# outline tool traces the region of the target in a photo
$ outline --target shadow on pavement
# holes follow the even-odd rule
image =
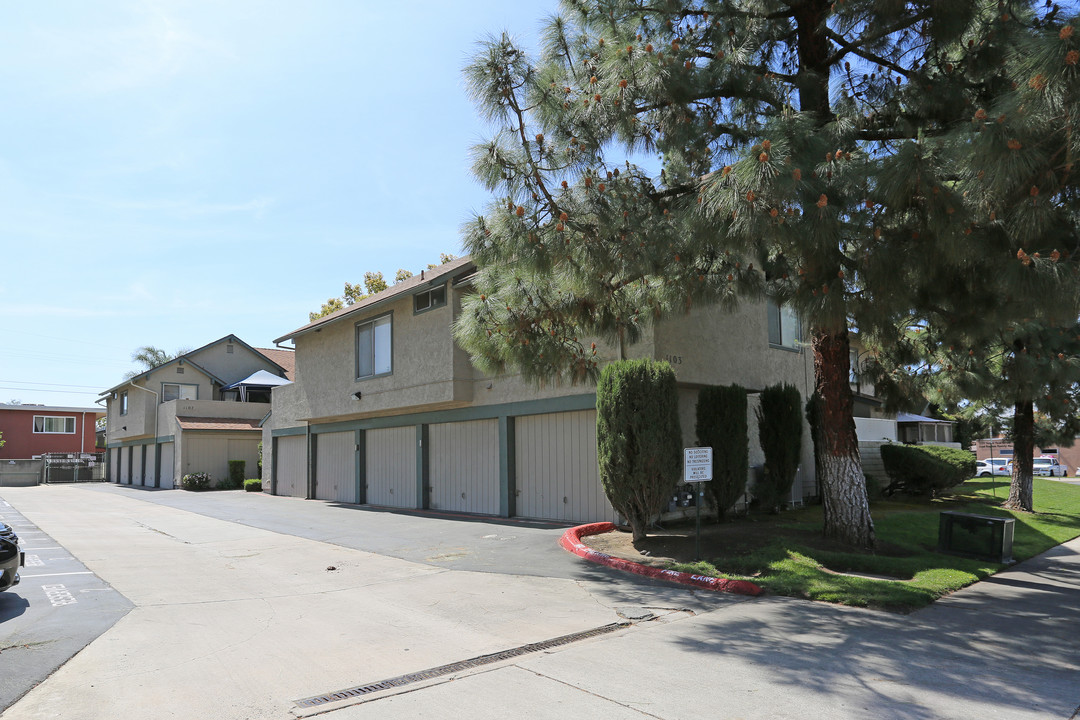
[[[1,623],[19,616],[25,613],[30,604],[28,600],[22,597],[12,590],[0,593],[0,623]]]

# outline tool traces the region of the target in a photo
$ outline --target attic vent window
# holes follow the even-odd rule
[[[227,344],[226,349],[227,354],[232,354],[234,351],[234,345],[232,344]]]
[[[414,312],[421,312],[446,305],[446,289],[444,284],[424,292],[414,295]]]
[[[178,374],[184,374],[185,370],[182,366],[178,366],[176,370],[177,375]]]

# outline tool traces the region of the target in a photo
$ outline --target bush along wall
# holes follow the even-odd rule
[[[242,460],[228,460],[228,480],[220,483],[219,487],[222,489],[241,489],[245,480],[245,475],[246,461]]]
[[[261,478],[253,478],[243,480],[243,489],[247,492],[261,492],[263,488]]]
[[[887,496],[899,491],[915,495],[932,496],[958,485],[974,476],[976,465],[976,456],[969,451],[957,448],[934,446],[919,446],[896,444],[887,444],[880,447],[882,460],[890,481],[883,491]]]
[[[696,441],[699,446],[713,448],[713,479],[705,484],[711,501],[720,520],[745,491],[748,473],[748,449],[747,394],[745,388],[738,385],[706,387],[699,391],[696,409]]]
[[[212,486],[212,478],[208,473],[200,472],[185,474],[181,479],[180,485],[182,489],[190,491],[200,491],[209,490]]]
[[[606,496],[614,509],[630,523],[634,540],[644,539],[649,524],[660,514],[681,477],[681,436],[675,375],[668,363],[649,360],[625,360],[610,364],[602,371],[597,388],[597,437],[599,472]]]
[[[763,475],[755,485],[754,493],[762,508],[776,513],[790,493],[797,473],[801,452],[803,423],[803,403],[797,388],[787,383],[767,387],[762,391],[757,412],[759,441],[765,458]]]

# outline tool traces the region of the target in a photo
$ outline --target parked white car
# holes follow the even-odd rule
[[[1068,467],[1060,463],[1056,457],[1038,457],[1033,459],[1033,475],[1059,477],[1064,477],[1068,475]],[[1009,476],[1012,472],[1012,462],[1010,461],[1007,467]]]
[[[1003,457],[991,457],[979,462],[979,468],[977,471],[977,476],[983,477],[992,475],[997,476],[1007,476],[1011,475],[1011,459]],[[987,466],[985,474],[982,468],[983,463]]]

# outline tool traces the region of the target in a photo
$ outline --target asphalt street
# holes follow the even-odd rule
[[[0,498],[0,520],[15,528],[26,556],[20,584],[0,595],[0,688],[0,711],[10,705],[125,615],[134,605],[95,575],[50,536],[25,518],[5,501]]]
[[[163,718],[266,719],[324,715],[328,718],[556,718],[594,716],[617,718],[912,718],[1074,718],[1080,702],[1080,542],[1076,540],[906,617],[778,597],[749,599],[651,582],[586,563],[556,548],[562,527],[369,511],[326,503],[239,493],[154,492],[102,485],[0,489],[0,498],[94,575],[69,576],[113,588],[128,605],[109,617],[113,625],[4,712],[5,720]],[[29,609],[0,625],[0,633],[49,600],[28,592]]]

